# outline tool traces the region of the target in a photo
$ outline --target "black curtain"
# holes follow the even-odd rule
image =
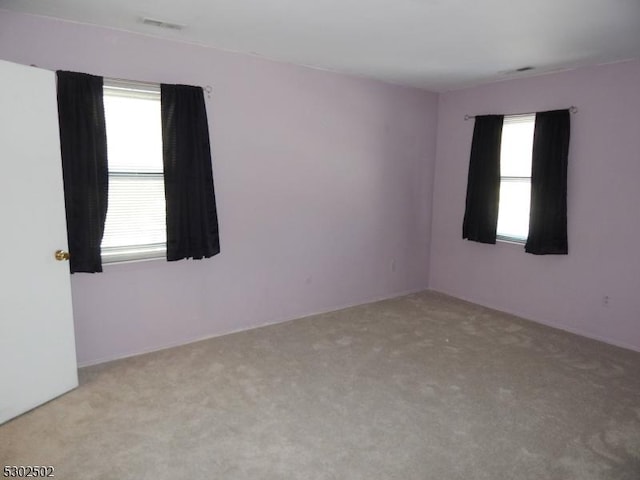
[[[463,238],[477,242],[495,244],[499,204],[500,176],[500,154],[502,131],[504,115],[487,115],[483,116],[476,116],[471,149],[468,177],[466,204],[463,226]]]
[[[106,133],[103,98],[103,78],[82,73],[57,71],[57,94],[67,227],[71,272],[101,272],[102,268],[100,247],[106,218],[108,190],[108,171]]]
[[[567,225],[567,170],[570,129],[570,114],[568,109],[536,113],[532,160],[531,199],[529,233],[525,248],[526,252],[534,254],[568,254]]]
[[[167,231],[167,260],[172,261],[187,258],[199,259],[208,258],[220,252],[218,223],[213,182],[209,130],[203,92],[201,87],[161,84],[161,107]]]

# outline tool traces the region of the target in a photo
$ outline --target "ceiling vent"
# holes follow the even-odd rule
[[[181,30],[185,28],[185,25],[168,22],[148,17],[141,17],[141,23],[152,26],[160,28],[175,30]]]
[[[525,66],[516,69],[499,71],[498,74],[501,75],[507,75],[507,76],[511,75],[515,75],[521,73],[527,72],[535,69],[535,67],[531,66]]]

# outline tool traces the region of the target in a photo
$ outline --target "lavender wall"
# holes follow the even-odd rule
[[[208,106],[214,155],[214,173],[220,218],[222,254],[207,261],[166,263],[159,261],[107,266],[103,275],[74,274],[72,284],[79,364],[87,364],[252,327],[426,288],[428,277],[432,174],[435,157],[437,96],[430,93],[186,44],[0,10],[0,55],[2,59],[53,69],[67,69],[134,80],[213,85],[213,94]]]
[[[520,80],[509,81],[442,94],[439,99],[437,150],[432,229],[430,285],[433,289],[564,329],[640,351],[640,255],[637,247],[640,236],[640,62],[633,61]],[[491,246],[461,240],[461,228],[464,211],[467,173],[473,121],[463,121],[464,114],[515,113],[561,108],[576,105],[580,112],[573,116],[569,163],[568,212],[569,256],[536,256],[525,254],[521,246],[503,243]],[[609,295],[608,306],[602,299]]]

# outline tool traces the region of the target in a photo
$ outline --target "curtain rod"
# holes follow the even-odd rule
[[[534,114],[537,112],[522,112],[524,113],[507,114],[504,116],[509,116],[528,115]],[[572,105],[568,109],[570,113],[574,114],[578,112],[578,108],[577,107]],[[478,115],[471,115],[465,114],[464,119],[466,121],[476,117]]]
[[[108,78],[112,80],[120,81],[124,82],[144,84],[151,84],[158,85],[162,82],[151,82],[145,81],[129,80],[111,77],[102,77],[104,78]],[[207,86],[202,86],[204,94],[210,99],[213,88],[209,85],[205,85]],[[31,67],[39,68],[45,70],[51,71],[55,73],[57,70],[46,68],[40,67],[35,64],[30,64]]]

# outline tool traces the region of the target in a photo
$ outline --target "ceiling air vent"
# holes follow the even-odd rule
[[[185,28],[185,25],[168,22],[148,17],[141,17],[141,23],[152,26],[160,28],[175,30],[181,30]]]
[[[525,67],[515,68],[517,69],[499,71],[498,74],[503,75],[515,75],[521,73],[530,71],[535,69],[535,67],[531,66],[523,66]]]

